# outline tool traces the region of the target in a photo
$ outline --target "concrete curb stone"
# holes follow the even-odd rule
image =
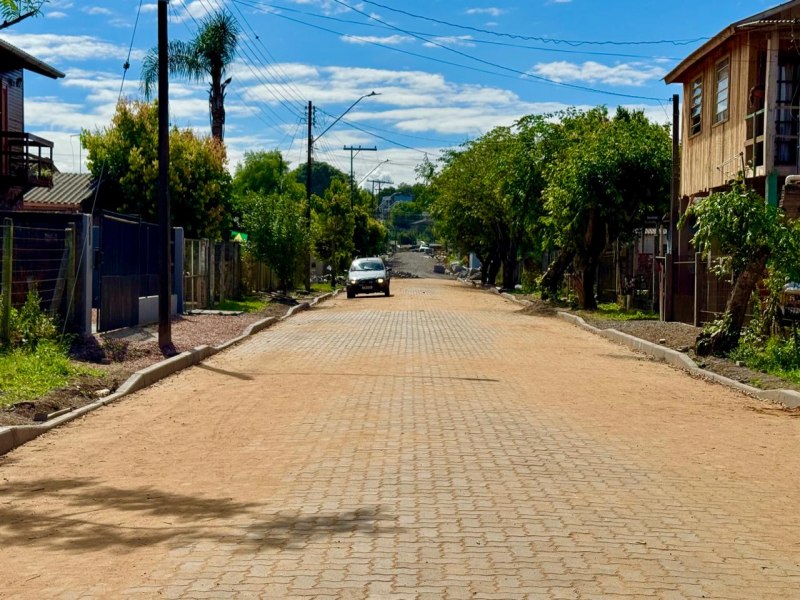
[[[228,348],[265,329],[298,313],[309,309],[324,301],[336,296],[339,290],[321,295],[308,302],[304,302],[292,307],[283,317],[269,317],[248,326],[242,335],[216,346],[201,345],[138,371],[133,374],[112,394],[39,425],[32,425],[0,427],[0,456],[63,424],[83,416],[92,411],[149,386],[179,371],[198,364],[209,357]]]
[[[774,390],[763,390],[753,387],[701,368],[687,355],[677,351],[630,335],[614,329],[600,329],[588,324],[579,316],[561,311],[557,313],[558,317],[590,332],[650,356],[656,359],[688,372],[695,376],[721,384],[766,401],[781,404],[790,409],[800,407],[800,393],[793,390],[780,389]],[[501,293],[503,297],[519,304],[531,304],[508,293]]]

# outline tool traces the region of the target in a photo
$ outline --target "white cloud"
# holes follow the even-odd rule
[[[540,63],[534,66],[531,73],[560,82],[572,82],[601,83],[609,85],[642,86],[650,81],[662,78],[666,72],[663,68],[639,63],[631,63],[608,66],[592,61],[588,61],[581,64],[563,61],[548,63]]]
[[[505,13],[506,11],[502,9],[495,7],[487,7],[483,8],[472,8],[465,10],[466,14],[471,15],[488,15],[493,17],[497,17]]]
[[[104,15],[109,16],[114,13],[109,9],[102,7],[92,6],[94,7],[85,7],[80,10],[85,13],[91,15]]]
[[[442,45],[450,47],[456,46],[467,47],[474,47],[473,36],[469,35],[463,35],[461,36],[445,36],[432,38],[431,40],[422,44],[426,47],[432,48],[439,47]]]
[[[45,13],[46,18],[58,19],[61,19],[67,17],[68,15],[67,13],[59,11],[54,11]]]
[[[172,0],[170,10],[171,10],[170,21],[174,23],[181,23],[191,20],[200,20],[217,11],[224,10],[224,0]]]
[[[34,34],[20,34],[9,32],[2,35],[7,41],[42,60],[56,64],[67,63],[72,61],[93,60],[98,57],[111,58],[127,58],[128,48],[107,42],[95,37],[86,35]],[[144,52],[134,50],[131,56],[134,60],[143,58]]]
[[[395,35],[382,37],[378,36],[361,36],[348,35],[339,37],[343,42],[360,45],[369,44],[398,45],[412,41],[411,37],[399,35]]]

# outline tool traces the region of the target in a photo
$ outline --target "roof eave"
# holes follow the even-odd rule
[[[20,49],[5,41],[0,38],[0,49],[4,50],[15,56],[19,61],[19,68],[23,68],[31,71],[54,79],[63,78],[65,74],[52,66]]]
[[[800,5],[800,0],[791,0],[776,6],[740,20],[728,26],[692,53],[664,77],[664,81],[668,84],[680,82],[681,76],[702,57],[714,50],[730,38],[739,33],[739,27],[743,26],[755,21],[768,19],[784,11],[794,7]]]

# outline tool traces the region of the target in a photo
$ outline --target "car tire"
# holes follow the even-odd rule
[[[347,290],[347,298],[351,299],[355,297],[355,292],[350,290]]]
[[[390,288],[388,287],[387,286],[384,292],[385,296],[388,297],[390,296]]]

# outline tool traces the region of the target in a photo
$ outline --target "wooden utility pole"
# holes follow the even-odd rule
[[[157,189],[159,224],[159,235],[161,243],[159,289],[159,346],[163,353],[173,352],[171,334],[171,291],[170,228],[170,203],[168,187],[169,179],[169,104],[168,79],[168,0],[158,0],[158,148],[158,176]]]
[[[306,181],[306,210],[305,214],[307,231],[308,249],[305,266],[305,282],[306,292],[311,292],[311,258],[312,254],[311,249],[311,207],[312,185],[313,133],[312,135],[313,116],[313,104],[311,100],[308,102],[307,133],[308,137],[307,146]]]
[[[680,123],[679,96],[675,93],[673,100],[672,147],[672,170],[670,204],[668,224],[668,233],[666,257],[664,262],[665,272],[665,294],[663,311],[664,321],[671,321],[673,317],[674,293],[674,256],[677,244],[676,213],[679,207],[680,167],[680,137],[679,127]]]

